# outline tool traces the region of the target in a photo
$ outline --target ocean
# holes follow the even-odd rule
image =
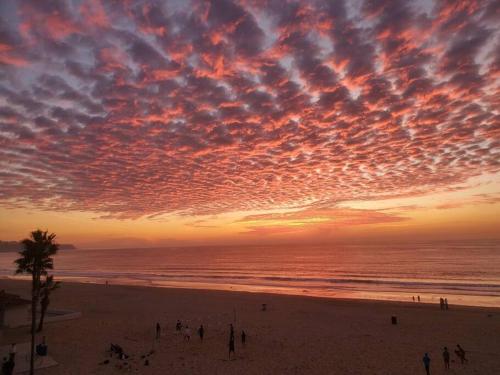
[[[259,292],[341,298],[411,301],[419,295],[422,302],[438,303],[440,297],[446,297],[450,305],[491,306],[500,307],[500,242],[496,241],[478,242],[442,242],[382,245],[260,246],[221,246],[131,249],[93,249],[61,250],[55,257],[55,277],[60,280],[96,283],[108,283],[116,284]],[[17,257],[17,253],[0,253],[0,277],[15,278],[13,260]]]

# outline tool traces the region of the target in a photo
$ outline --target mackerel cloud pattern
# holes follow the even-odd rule
[[[122,219],[170,213],[193,215],[278,208],[325,209],[344,201],[386,198],[432,192],[482,174],[499,172],[500,120],[500,1],[409,1],[405,0],[357,1],[251,1],[32,1],[4,1],[0,2],[0,204],[6,207],[36,206],[54,210],[84,210]]]

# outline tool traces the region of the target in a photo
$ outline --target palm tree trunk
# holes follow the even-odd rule
[[[34,375],[34,363],[35,345],[35,341],[36,331],[35,333],[36,325],[36,316],[38,301],[38,292],[39,278],[38,272],[33,272],[32,287],[32,310],[31,333],[31,345],[30,368],[30,375]]]
[[[36,314],[36,310],[38,302],[36,296],[33,296],[32,301],[32,312],[31,333],[31,346],[30,367],[30,375],[34,375],[34,356],[35,340]]]
[[[43,326],[45,314],[48,307],[48,303],[44,303],[43,298],[42,296],[41,309],[41,314],[39,323],[38,327],[37,332],[41,332],[43,330]]]

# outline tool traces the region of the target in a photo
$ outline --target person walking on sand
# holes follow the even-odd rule
[[[423,361],[426,372],[427,375],[430,375],[430,364],[431,360],[427,353],[426,352],[423,358]]]
[[[233,329],[232,331],[231,329],[229,340],[229,351],[228,355],[229,361],[231,358],[231,354],[232,352],[234,357],[235,352],[234,334],[234,333]]]
[[[455,351],[456,355],[460,358],[461,364],[468,363],[468,361],[465,357],[466,352],[465,351],[459,344],[457,344],[457,348]]]
[[[161,335],[161,327],[158,321],[156,324],[156,338],[157,340],[160,339]]]
[[[444,310],[444,299],[442,298],[440,298],[440,309],[443,310]]]
[[[444,300],[444,304],[445,310],[448,310],[448,301],[446,297]]]
[[[420,296],[418,294],[417,298],[418,302],[422,301],[420,300]]]
[[[413,302],[415,302],[415,297],[413,295],[412,298]]]
[[[190,341],[191,331],[191,330],[187,324],[184,330],[184,338],[185,340]]]
[[[443,358],[445,369],[446,370],[450,369],[450,354],[447,347],[444,347],[443,354]]]
[[[198,330],[198,334],[200,338],[201,342],[203,342],[204,333],[204,329],[203,325],[200,325],[199,329]]]

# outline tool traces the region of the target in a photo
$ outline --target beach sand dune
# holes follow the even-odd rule
[[[489,308],[453,307],[448,311],[441,311],[438,306],[424,304],[342,300],[248,293],[66,283],[54,294],[51,306],[82,311],[81,319],[48,324],[44,331],[49,347],[49,353],[60,365],[56,367],[42,370],[36,374],[72,375],[81,374],[121,374],[130,372],[116,367],[122,361],[112,358],[105,352],[112,343],[118,344],[132,357],[127,360],[135,374],[362,374],[405,375],[425,374],[422,362],[423,353],[428,352],[431,358],[431,374],[470,374],[491,375],[500,374],[500,310]],[[1,338],[1,345],[29,340],[28,328],[6,329]],[[29,283],[20,281],[0,280],[0,289],[29,296]],[[236,355],[228,361],[229,323],[235,326]],[[177,318],[192,329],[192,337],[188,343],[175,329]],[[451,371],[444,371],[441,353],[443,346],[448,346],[452,354]],[[458,342],[466,350],[469,361],[468,365],[461,365],[453,351]],[[205,338],[202,344],[195,332],[201,323],[205,328]],[[162,326],[162,338],[155,341],[155,326],[157,321]],[[243,328],[247,334],[246,347],[241,346],[240,335]],[[398,325],[391,325],[392,315],[398,316]],[[267,311],[261,311],[261,303],[267,303]],[[153,350],[154,353],[145,358],[140,358]],[[109,364],[98,364],[109,358]],[[149,366],[144,365],[145,359],[149,359]]]

